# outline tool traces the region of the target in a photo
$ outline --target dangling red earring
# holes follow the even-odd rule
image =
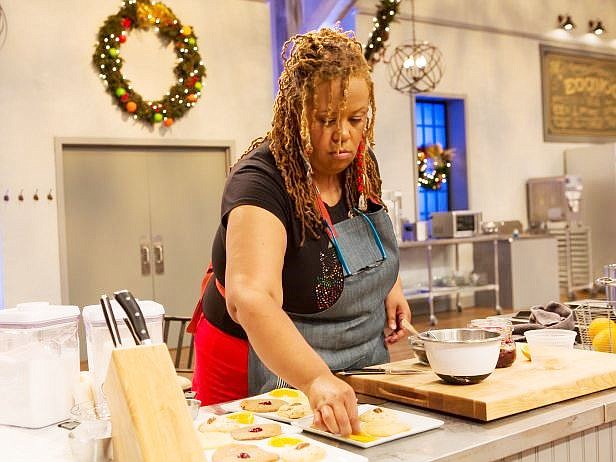
[[[356,155],[357,162],[356,166],[357,170],[357,185],[359,194],[358,205],[359,210],[366,212],[367,208],[367,202],[365,194],[365,185],[366,181],[365,172],[365,139],[363,136]]]

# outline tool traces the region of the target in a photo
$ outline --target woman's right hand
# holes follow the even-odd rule
[[[357,400],[354,391],[351,386],[342,380],[336,377],[331,372],[316,377],[309,385],[306,390],[312,408],[314,413],[314,425],[318,428],[325,430],[334,434],[339,434],[343,436],[347,436],[352,433],[357,435],[360,431],[359,421],[357,411]]]

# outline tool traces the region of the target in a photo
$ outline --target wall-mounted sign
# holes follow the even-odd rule
[[[616,55],[601,54],[584,51],[550,47],[540,45],[542,73],[544,141],[591,142],[608,142],[616,139]]]

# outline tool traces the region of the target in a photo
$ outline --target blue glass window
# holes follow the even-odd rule
[[[444,148],[448,146],[447,140],[446,107],[446,103],[435,101],[417,98],[415,111],[416,115],[416,123],[417,145],[420,148],[424,146],[433,144],[440,143]],[[425,221],[430,219],[431,213],[438,211],[445,211],[449,210],[449,206],[448,183],[444,183],[438,190],[425,189],[418,185],[418,202],[419,220]]]

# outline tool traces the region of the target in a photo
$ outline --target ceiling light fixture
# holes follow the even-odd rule
[[[403,93],[417,93],[428,92],[434,89],[440,81],[443,75],[442,54],[437,47],[425,41],[417,41],[415,31],[415,15],[414,0],[411,0],[411,8],[412,42],[397,46],[391,56],[385,62],[389,64],[389,80],[391,87]]]
[[[563,29],[567,31],[571,31],[572,30],[576,27],[572,20],[570,15],[566,14],[568,15],[559,15],[557,19],[558,21],[558,27]]]
[[[589,32],[599,36],[605,33],[605,29],[602,24],[601,20],[598,19],[596,22],[591,20],[590,22],[589,20]]]

